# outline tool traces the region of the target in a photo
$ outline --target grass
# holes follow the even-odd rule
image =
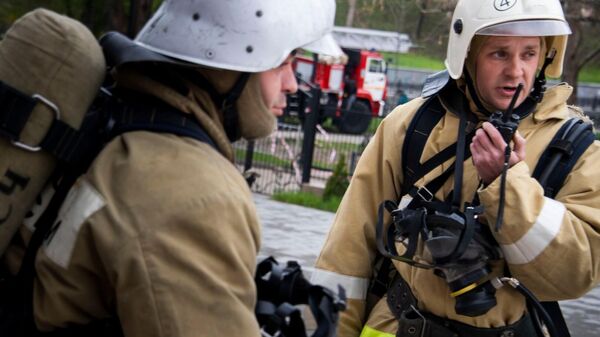
[[[432,70],[436,71],[445,69],[443,59],[439,59],[413,53],[401,54],[389,52],[385,52],[383,54],[384,58],[391,66],[422,69],[427,70]],[[600,83],[600,66],[588,65],[583,68],[579,73],[578,82]]]
[[[290,164],[290,159],[282,159],[273,155],[263,153],[255,151],[253,155],[253,163],[267,163],[279,166],[285,167]],[[235,158],[246,158],[246,150],[237,148],[235,150]]]
[[[578,81],[583,82],[600,83],[600,67],[590,66],[588,67],[584,67],[579,73]]]
[[[368,126],[367,133],[370,134],[374,134],[376,130],[381,123],[383,119],[384,118],[373,118],[370,123],[369,128]]]
[[[337,208],[338,208],[341,201],[341,197],[334,196],[327,200],[323,200],[321,197],[309,192],[275,192],[272,197],[275,200],[279,201],[303,206],[332,212],[336,212]]]
[[[432,70],[440,70],[445,69],[443,61],[438,59],[427,56],[416,54],[411,53],[405,54],[400,54],[396,53],[384,52],[383,55],[385,60],[388,61],[389,65],[400,67],[413,68],[425,69]]]

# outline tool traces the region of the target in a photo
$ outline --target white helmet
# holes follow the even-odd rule
[[[459,0],[454,11],[451,26],[445,65],[451,77],[457,79],[462,76],[464,63],[473,35],[522,36],[535,36],[546,37],[547,50],[556,49],[556,55],[554,61],[546,70],[546,75],[557,78],[561,75],[567,40],[567,36],[572,32],[565,18],[559,0]]]
[[[333,28],[335,13],[335,0],[239,0],[235,1],[213,0],[166,0],[143,28],[134,41],[140,45],[166,56],[209,67],[249,72],[260,72],[279,66],[293,50],[301,47],[317,53],[338,57],[344,54],[332,38],[326,38]],[[325,36],[326,40],[318,41]]]

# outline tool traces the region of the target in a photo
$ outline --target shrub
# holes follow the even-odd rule
[[[339,197],[343,196],[349,184],[348,173],[346,166],[346,159],[343,153],[339,158],[333,171],[332,175],[328,178],[323,194],[323,200],[328,200],[335,196]]]

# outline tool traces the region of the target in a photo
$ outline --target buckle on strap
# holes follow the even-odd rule
[[[434,195],[424,186],[423,186],[416,191],[416,195],[418,195],[423,201],[430,202],[433,200]]]
[[[35,94],[30,97],[40,103],[45,105],[53,111],[55,116],[55,120],[60,120],[60,111],[57,105],[56,105],[51,101],[43,96],[39,94]],[[41,150],[41,146],[31,146],[21,142],[17,140],[11,140],[12,144],[17,147],[30,152],[36,152]]]
[[[399,323],[399,331],[405,332],[409,334],[415,336],[420,330],[419,337],[425,337],[425,334],[427,326],[427,320],[423,314],[418,310],[417,310],[415,306],[411,304],[409,310],[402,312],[401,319]],[[422,322],[417,323],[419,319]],[[412,313],[417,315],[409,315]]]

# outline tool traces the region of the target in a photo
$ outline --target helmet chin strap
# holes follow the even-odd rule
[[[556,49],[551,49],[546,56],[542,67],[534,81],[534,85],[533,89],[522,104],[521,104],[512,111],[522,119],[529,115],[534,109],[536,105],[542,101],[545,90],[546,80],[545,73],[546,69],[554,60],[556,53]],[[467,87],[475,104],[480,111],[482,113],[489,116],[491,112],[485,108],[478,95],[471,77],[465,66],[464,75]]]
[[[251,73],[246,72],[242,72],[233,86],[227,93],[223,94],[218,93],[211,83],[203,76],[196,72],[191,76],[187,76],[187,78],[207,92],[210,96],[217,107],[219,107],[223,115],[223,123],[225,131],[229,141],[233,142],[241,138],[239,123],[239,114],[235,106],[237,101],[241,95],[247,83]]]
[[[239,113],[235,107],[235,105],[247,83],[250,76],[249,72],[243,72],[238,79],[230,91],[222,96],[221,97],[221,111],[223,112],[224,120],[224,128],[229,140],[233,142],[241,138],[239,123]]]

